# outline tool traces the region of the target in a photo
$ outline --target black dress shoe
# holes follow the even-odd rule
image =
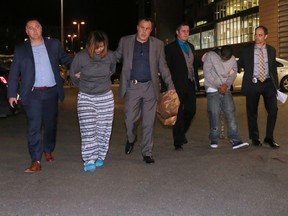
[[[187,144],[188,142],[187,138],[185,136],[183,143],[183,144]]]
[[[178,151],[182,151],[183,149],[184,148],[180,145],[175,145],[175,150]]]
[[[155,161],[152,156],[144,156],[143,159],[147,164],[154,163]]]
[[[276,143],[273,139],[269,139],[265,138],[264,141],[264,143],[270,145],[270,147],[275,148],[279,148],[280,147],[279,144]]]
[[[130,143],[128,140],[125,147],[125,154],[130,154],[132,151],[134,146],[134,142]]]
[[[262,143],[257,139],[253,139],[252,142],[253,145],[256,146],[262,146]]]

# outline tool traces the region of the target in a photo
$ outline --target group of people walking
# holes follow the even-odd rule
[[[117,62],[122,62],[122,69],[119,88],[119,95],[124,97],[124,110],[127,141],[124,147],[125,154],[131,154],[137,139],[137,128],[140,118],[142,126],[141,154],[145,163],[150,164],[155,162],[152,154],[153,146],[153,136],[157,102],[160,92],[159,77],[160,73],[162,83],[161,88],[169,94],[177,94],[180,101],[176,122],[172,129],[174,149],[178,151],[183,150],[183,144],[189,143],[186,134],[196,113],[196,93],[199,89],[198,66],[202,64],[200,58],[196,56],[194,46],[188,42],[189,30],[189,24],[184,22],[176,27],[176,40],[165,46],[162,41],[152,36],[153,22],[150,18],[142,18],[138,21],[136,34],[122,37],[115,52],[110,50],[107,35],[101,30],[92,31],[88,37],[85,49],[76,54],[74,58],[70,57],[61,46],[59,41],[55,39],[47,39],[42,37],[42,27],[38,19],[31,19],[26,22],[26,33],[30,39],[15,47],[14,57],[9,76],[8,96],[11,107],[15,106],[19,79],[21,74],[20,95],[27,114],[27,133],[28,147],[32,163],[24,172],[33,173],[41,170],[41,161],[43,153],[48,163],[54,160],[53,152],[55,147],[56,141],[58,100],[64,100],[63,82],[58,69],[58,64],[64,64],[70,68],[70,77],[75,85],[79,87],[77,103],[77,109],[81,138],[81,148],[85,172],[92,172],[103,165],[107,154],[112,130],[114,111],[114,98],[111,88],[111,76],[115,71]],[[231,46],[225,46],[213,50],[207,53],[202,57],[207,97],[207,109],[210,125],[209,139],[211,148],[217,148],[220,130],[219,123],[220,112],[224,112],[227,122],[229,139],[233,149],[248,147],[248,143],[242,141],[238,132],[235,116],[235,107],[230,89],[239,69],[244,68],[242,91],[246,97],[246,103],[249,131],[249,136],[253,145],[260,146],[259,134],[257,122],[257,113],[260,96],[263,95],[265,107],[268,113],[266,134],[264,142],[275,148],[279,147],[274,138],[273,133],[277,116],[277,108],[276,91],[278,87],[278,79],[276,67],[276,53],[274,48],[266,44],[268,30],[263,26],[258,26],[255,31],[255,42],[244,48],[237,65]]]

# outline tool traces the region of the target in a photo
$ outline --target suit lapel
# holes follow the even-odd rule
[[[34,76],[35,76],[35,65],[34,56],[33,54],[31,42],[28,40],[26,43],[25,48],[27,51],[28,58],[31,59],[33,65],[34,66],[30,69]]]
[[[253,77],[254,65],[254,57],[255,47],[255,43],[253,43],[249,48],[247,54],[247,58],[249,59],[250,63],[250,67],[252,67],[251,71],[252,73],[251,77],[252,75]]]
[[[271,47],[266,44],[267,53],[268,63],[268,71],[269,75],[272,79],[275,84],[275,79],[272,72],[271,63],[275,61],[274,60],[272,57],[272,52]]]
[[[183,56],[183,58],[185,58],[181,48],[178,42],[176,40],[175,47],[176,45],[176,49],[178,53],[178,55]]]
[[[53,56],[55,52],[54,53],[51,45],[51,41],[50,43],[47,39],[44,38],[44,43],[47,53],[52,69],[52,70],[54,74],[57,73],[58,73],[58,68],[54,68],[55,64],[52,64],[53,60]]]
[[[188,72],[188,70],[185,57],[181,47],[178,42],[179,41],[175,41],[175,50],[178,54],[177,53],[178,58],[181,62],[178,63],[178,68],[181,64],[182,66],[182,67],[185,71],[185,68]]]
[[[26,48],[29,58],[33,59],[33,63],[34,62],[34,58],[32,49],[32,45],[31,45],[30,41],[27,41],[26,46]]]
[[[136,37],[137,36],[133,37],[132,38],[128,43],[129,43],[128,46],[128,52],[127,54],[128,62],[130,62],[130,69],[132,69],[133,57],[135,43]]]
[[[270,69],[270,64],[272,61],[271,50],[269,46],[267,45],[266,44],[267,53],[268,61],[268,65]]]
[[[44,40],[44,45],[46,48],[47,53],[49,58],[50,63],[52,61],[50,60],[54,57],[50,55],[53,55],[53,51],[51,50],[51,46],[49,46],[49,42],[45,39]]]
[[[154,53],[155,55],[153,43],[153,38],[149,37],[149,59],[150,67],[150,71],[152,71],[151,68],[154,57],[155,59]]]

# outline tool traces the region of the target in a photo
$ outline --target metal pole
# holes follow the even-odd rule
[[[74,36],[72,36],[71,39],[71,47],[72,53],[74,53],[74,49],[73,40]]]
[[[64,25],[63,10],[63,0],[61,0],[61,44],[64,49]]]
[[[77,25],[78,29],[78,51],[80,51],[80,39],[81,41],[80,32],[80,26],[81,22],[79,20],[77,24],[78,26]]]

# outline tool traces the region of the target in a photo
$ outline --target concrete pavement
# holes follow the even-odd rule
[[[279,112],[275,135],[276,141],[282,146],[277,150],[264,146],[259,148],[252,146],[246,149],[233,150],[228,140],[222,140],[218,149],[214,150],[209,148],[208,132],[209,128],[206,110],[206,97],[199,97],[197,101],[197,114],[187,135],[188,144],[184,145],[184,151],[178,152],[173,150],[171,128],[162,126],[157,119],[155,127],[155,134],[153,155],[156,160],[155,164],[148,165],[143,162],[140,149],[139,142],[137,142],[131,155],[124,155],[124,145],[126,141],[125,128],[123,114],[123,101],[116,96],[115,118],[109,151],[103,167],[99,168],[93,173],[84,173],[80,150],[80,138],[76,110],[76,88],[67,88],[65,102],[60,105],[57,144],[55,152],[55,159],[53,163],[42,162],[42,171],[34,174],[28,174],[23,172],[30,162],[26,141],[26,120],[23,114],[0,120],[0,158],[1,164],[0,171],[0,215],[7,216],[57,216],[84,216],[88,215],[103,216],[266,216],[288,216],[288,146],[287,133],[288,103],[279,106]],[[237,109],[237,116],[240,133],[245,141],[249,142],[244,97],[235,94],[234,98]],[[263,137],[265,129],[266,114],[261,100],[259,112],[259,116],[265,119],[259,119],[260,133]],[[115,92],[118,86],[113,86]],[[138,139],[142,140],[140,132]]]

